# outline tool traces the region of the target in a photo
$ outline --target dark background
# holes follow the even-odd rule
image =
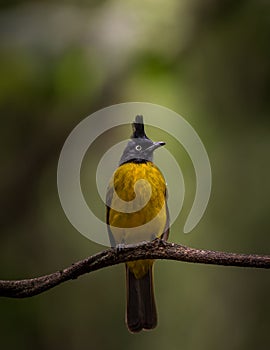
[[[269,164],[270,132],[270,2],[265,0],[233,1],[229,0],[141,1],[106,0],[102,1],[17,1],[1,2],[0,25],[0,112],[1,117],[0,140],[1,170],[0,193],[0,279],[21,279],[47,274],[104,249],[80,235],[67,220],[60,205],[56,183],[57,161],[64,141],[75,125],[88,115],[103,107],[127,101],[145,101],[167,106],[186,118],[199,134],[208,152],[213,171],[213,188],[208,208],[200,224],[188,236],[182,233],[187,207],[173,228],[170,240],[200,248],[248,253],[269,254],[270,168]],[[206,266],[158,260],[155,271],[156,296],[159,312],[159,325],[156,330],[136,335],[129,334],[124,324],[125,292],[124,267],[120,265],[83,276],[33,298],[21,300],[2,298],[0,302],[0,331],[1,347],[11,349],[158,349],[244,349],[265,348],[270,341],[269,272],[242,268]]]

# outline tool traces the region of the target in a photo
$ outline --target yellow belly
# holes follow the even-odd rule
[[[114,188],[117,193],[113,192],[109,212],[108,223],[116,244],[122,243],[127,244],[137,243],[141,241],[148,241],[161,236],[164,231],[166,224],[166,184],[163,176],[157,167],[151,162],[145,163],[127,163],[120,166],[115,172],[110,183],[110,188]],[[150,198],[149,200],[140,210],[132,212],[125,212],[125,203],[135,200],[135,194],[134,187],[136,182],[141,179],[148,182],[148,186],[143,183],[137,183],[136,191],[137,195],[136,199],[137,203],[145,203],[145,199]],[[116,210],[111,208],[121,208],[121,211]],[[149,196],[149,185],[150,185],[150,191],[151,196]]]

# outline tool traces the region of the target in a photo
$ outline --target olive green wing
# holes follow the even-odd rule
[[[166,222],[165,229],[161,237],[162,239],[167,241],[169,236],[170,228],[170,216],[168,206],[168,190],[167,187],[165,192],[166,210]]]
[[[110,227],[110,215],[111,205],[114,189],[112,185],[110,183],[107,189],[106,198],[106,220],[108,233],[111,246],[111,247],[115,247],[116,245],[116,243],[111,230]]]

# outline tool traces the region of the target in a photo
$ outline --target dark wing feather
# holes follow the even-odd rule
[[[106,198],[106,220],[108,233],[110,241],[111,247],[115,247],[116,245],[116,243],[111,230],[110,227],[109,217],[110,217],[110,208],[112,200],[113,193],[114,191],[113,187],[109,185],[107,189]]]
[[[170,229],[170,216],[168,206],[168,191],[167,188],[165,193],[166,209],[166,223],[165,230],[162,235],[161,238],[166,241],[168,240]]]

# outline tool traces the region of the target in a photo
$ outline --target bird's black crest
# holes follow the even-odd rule
[[[133,125],[133,133],[132,138],[148,138],[145,133],[144,129],[143,116],[141,115],[137,115],[135,118],[135,122],[131,125]]]

